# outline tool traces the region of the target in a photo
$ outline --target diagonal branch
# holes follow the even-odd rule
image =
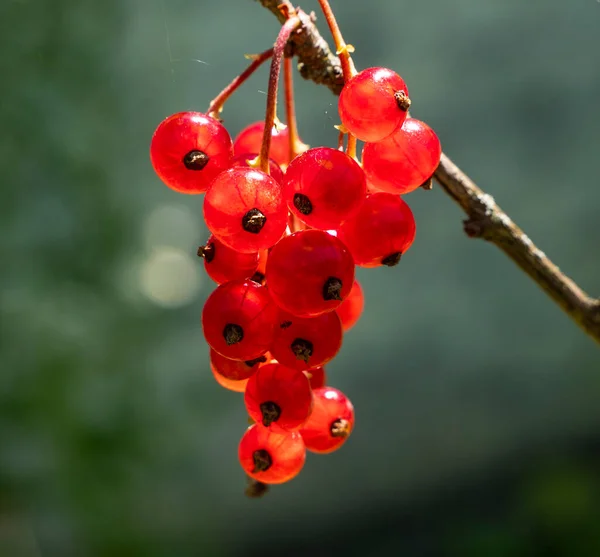
[[[563,273],[528,237],[495,202],[492,196],[484,192],[443,153],[434,177],[443,189],[464,211],[468,217],[464,222],[464,229],[468,236],[482,238],[496,245],[526,273],[590,336],[600,343],[600,300],[590,297],[572,280]],[[298,57],[300,74],[305,78],[327,86],[336,96],[340,92],[343,82],[340,60],[334,55],[314,24],[314,15],[305,16],[302,21],[302,27],[291,39],[294,54]],[[266,8],[276,15],[282,23],[286,18],[279,8],[282,4],[290,6],[288,0],[257,0]]]

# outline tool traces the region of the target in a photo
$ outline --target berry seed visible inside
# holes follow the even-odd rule
[[[253,473],[265,471],[269,469],[272,464],[272,460],[269,453],[264,449],[261,449],[254,451],[253,456],[254,466]]]
[[[312,213],[313,209],[312,204],[309,198],[305,195],[300,193],[296,193],[293,198],[293,203],[295,207],[300,213],[304,215],[308,215]]]
[[[329,277],[325,282],[323,286],[323,296],[324,300],[328,301],[333,300],[342,300],[341,296],[342,282],[339,278],[335,277]]]
[[[312,356],[314,348],[312,342],[301,338],[297,338],[291,343],[290,347],[292,351],[295,355],[297,359],[302,360],[307,363],[308,363],[310,357]]]
[[[187,153],[183,158],[183,162],[185,166],[188,170],[198,171],[203,169],[209,162],[210,158],[207,154],[202,151],[198,150],[192,150]]]
[[[261,231],[267,220],[266,216],[257,208],[253,208],[248,211],[242,218],[242,226],[245,231],[250,233],[257,234]]]
[[[391,254],[382,259],[382,264],[386,266],[391,267],[395,266],[400,262],[402,254],[400,252],[396,252],[396,253]]]
[[[244,335],[243,328],[236,324],[227,323],[223,330],[223,336],[228,346],[235,344],[239,342],[243,339]]]
[[[274,422],[278,420],[281,414],[281,410],[279,406],[275,402],[271,401],[267,401],[260,404],[260,409],[263,417],[262,422],[265,427],[269,426]]]

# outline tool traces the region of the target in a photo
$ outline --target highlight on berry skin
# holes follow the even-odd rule
[[[268,484],[279,484],[289,481],[298,475],[304,465],[306,456],[306,449],[302,438],[298,431],[284,432],[275,432],[257,423],[248,428],[241,440],[238,449],[238,457],[241,465],[247,475],[256,480]]]
[[[279,307],[297,316],[309,317],[335,310],[349,294],[354,280],[355,264],[348,247],[336,237],[324,231],[315,229],[301,231],[283,238],[271,249],[266,266],[266,279],[270,294]]]
[[[275,431],[283,430],[288,431],[297,429],[305,423],[312,410],[313,399],[312,390],[308,378],[303,372],[288,368],[279,363],[270,363],[262,366],[250,377],[246,387],[245,396],[245,402],[248,413],[257,423],[261,423],[265,427],[270,427]]]
[[[401,127],[407,116],[411,102],[408,95],[408,89],[403,79],[395,72],[387,68],[375,67],[363,70],[346,82],[341,92],[338,103],[338,110],[342,123],[347,130],[360,140],[367,142],[378,142],[388,137]]]
[[[360,208],[366,196],[366,182],[364,172],[355,160],[341,151],[327,147],[317,147],[306,151],[292,160],[285,173],[284,186],[284,194],[289,210],[310,227],[323,229],[336,228],[344,221],[354,216]]]
[[[431,178],[439,164],[442,150],[439,139],[433,130],[425,123],[409,117],[404,123],[400,129],[390,137],[378,143],[366,143],[362,153],[363,168],[370,184],[380,190],[402,195],[413,191],[421,186]]]
[[[274,338],[278,315],[278,309],[272,301],[266,288],[250,280],[230,281],[219,286],[206,300],[202,313],[202,326],[205,338],[209,346],[226,358],[248,361],[262,356],[269,348]]]
[[[331,387],[324,387],[313,391],[314,400],[313,409],[311,415],[300,431],[308,451],[319,453],[329,453],[338,449],[344,444],[354,428],[355,417],[353,405],[347,397],[340,391]]]
[[[150,147],[150,157],[155,172],[168,187],[180,193],[197,194],[205,192],[214,178],[229,167],[233,154],[233,145],[228,132],[222,124],[210,116],[197,112],[179,112],[167,118],[160,123],[153,135]]]

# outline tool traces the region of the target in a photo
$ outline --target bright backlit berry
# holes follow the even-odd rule
[[[272,363],[261,366],[255,374],[251,376],[246,387],[245,396],[245,404],[249,415],[257,422],[276,431],[297,429],[306,421],[312,410],[312,392],[309,381],[304,373],[284,366],[279,363]]]
[[[198,255],[204,259],[205,270],[212,280],[219,284],[233,280],[249,278],[255,273],[259,263],[259,256],[258,252],[250,253],[241,253],[230,248],[218,240],[212,235],[205,245],[198,248]]]
[[[412,118],[408,118],[396,133],[382,142],[365,144],[362,154],[363,167],[369,182],[380,190],[398,194],[406,194],[416,189],[425,183],[434,173],[439,163],[442,150],[440,142],[434,131],[427,124]]]
[[[319,147],[308,150],[294,158],[286,170],[284,181],[284,195],[289,209],[301,220],[313,228],[334,228],[357,213],[364,200],[366,193],[366,182],[364,173],[356,161],[341,151],[327,147]]]
[[[314,399],[313,412],[300,431],[307,449],[316,453],[329,453],[335,451],[346,441],[354,426],[355,418],[353,405],[343,393],[329,386],[314,390]]]
[[[271,299],[266,288],[250,280],[227,282],[219,286],[207,299],[202,312],[202,326],[207,343],[218,353],[230,359],[251,360],[259,357],[267,351],[274,338],[275,328],[277,324],[278,311]]]
[[[401,77],[390,69],[376,67],[363,70],[348,81],[344,86],[339,97],[338,108],[341,121],[347,130],[362,141],[377,142],[389,136],[397,130],[405,120],[410,103],[407,86]]]
[[[270,294],[279,307],[297,316],[314,316],[336,309],[349,294],[354,280],[355,265],[348,248],[335,236],[320,230],[304,230],[283,238],[270,250],[266,268],[266,278]]]
[[[198,112],[180,112],[165,119],[157,128],[151,140],[150,153],[151,161],[155,171],[164,183],[170,188],[181,193],[196,194],[205,192],[214,178],[221,172],[229,167],[233,152],[232,141],[225,127],[214,118]]]
[[[301,470],[305,462],[306,450],[301,436],[297,431],[277,433],[259,424],[255,424],[247,429],[239,444],[238,455],[241,466],[248,475],[258,481],[268,484],[281,484],[294,478]]]
[[[237,166],[244,167],[251,167],[251,163],[259,156],[255,153],[246,153],[244,154],[238,154],[234,156],[231,162],[231,167]],[[274,179],[280,184],[283,184],[283,179],[284,175],[283,172],[277,163],[273,160],[269,158],[269,175]]]
[[[312,389],[317,389],[323,387],[326,383],[327,379],[325,367],[323,366],[319,366],[303,371],[308,378]]]
[[[232,360],[221,355],[212,348],[210,350],[210,363],[219,374],[228,379],[236,381],[247,379],[255,373],[261,365],[265,364],[272,358],[268,352],[252,360],[242,361],[244,360]]]
[[[398,264],[400,258],[410,247],[414,240],[416,232],[416,226],[413,214],[409,207],[399,196],[383,192],[369,195],[356,217],[342,224],[338,232],[338,236],[349,248],[357,265],[365,267],[374,267],[382,265],[391,266]]]
[[[271,177],[259,170],[245,167],[235,167],[222,172],[212,183],[204,198],[204,216],[208,228],[219,240],[233,249],[244,253],[255,252],[270,247],[277,242],[284,232],[287,225],[287,209],[283,199],[281,185]]]
[[[333,359],[340,349],[342,344],[343,333],[340,319],[335,311],[308,318],[303,318],[281,311],[279,316],[274,339],[270,348],[271,353],[276,360],[285,366],[299,370],[308,370],[314,367],[323,365]]]
[[[355,279],[351,291],[349,295],[336,310],[336,312],[340,318],[344,332],[350,330],[356,323],[362,314],[364,307],[364,296],[362,288],[359,282]]]
[[[241,130],[234,140],[234,150],[235,154],[251,153],[260,152],[264,129],[264,121],[260,121],[252,124]],[[278,165],[285,166],[290,163],[289,154],[289,140],[288,127],[284,124],[278,123],[272,127],[271,141],[269,155]]]
[[[245,389],[249,378],[237,380],[228,378],[221,374],[211,363],[210,366],[213,376],[219,385],[226,389],[230,390],[234,392],[238,392],[243,393]]]

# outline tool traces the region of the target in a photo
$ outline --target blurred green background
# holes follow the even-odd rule
[[[243,497],[245,480],[237,461],[237,443],[247,422],[241,396],[219,389],[210,373],[199,321],[202,303],[213,287],[193,253],[206,236],[199,197],[180,196],[163,186],[149,166],[150,134],[165,116],[184,109],[206,110],[209,100],[247,64],[242,55],[269,48],[277,33],[276,19],[253,0],[0,0],[0,258],[0,557],[8,557],[373,556],[600,556],[600,355],[597,346],[495,247],[463,236],[460,211],[438,187],[406,197],[417,217],[417,240],[399,267],[358,272],[366,292],[366,312],[329,368],[330,383],[348,393],[357,408],[357,428],[342,450],[325,458],[310,455],[301,476],[257,501]],[[398,70],[410,87],[414,115],[430,123],[440,135],[444,148],[568,274],[592,294],[600,294],[598,156],[600,144],[600,5],[597,1],[454,0],[385,1],[331,0],[347,40],[355,46],[357,67],[384,65]],[[324,88],[296,79],[301,134],[306,143],[336,145],[336,99]],[[227,106],[223,116],[232,135],[264,114],[266,67]],[[318,10],[316,0],[305,0],[304,10]]]

